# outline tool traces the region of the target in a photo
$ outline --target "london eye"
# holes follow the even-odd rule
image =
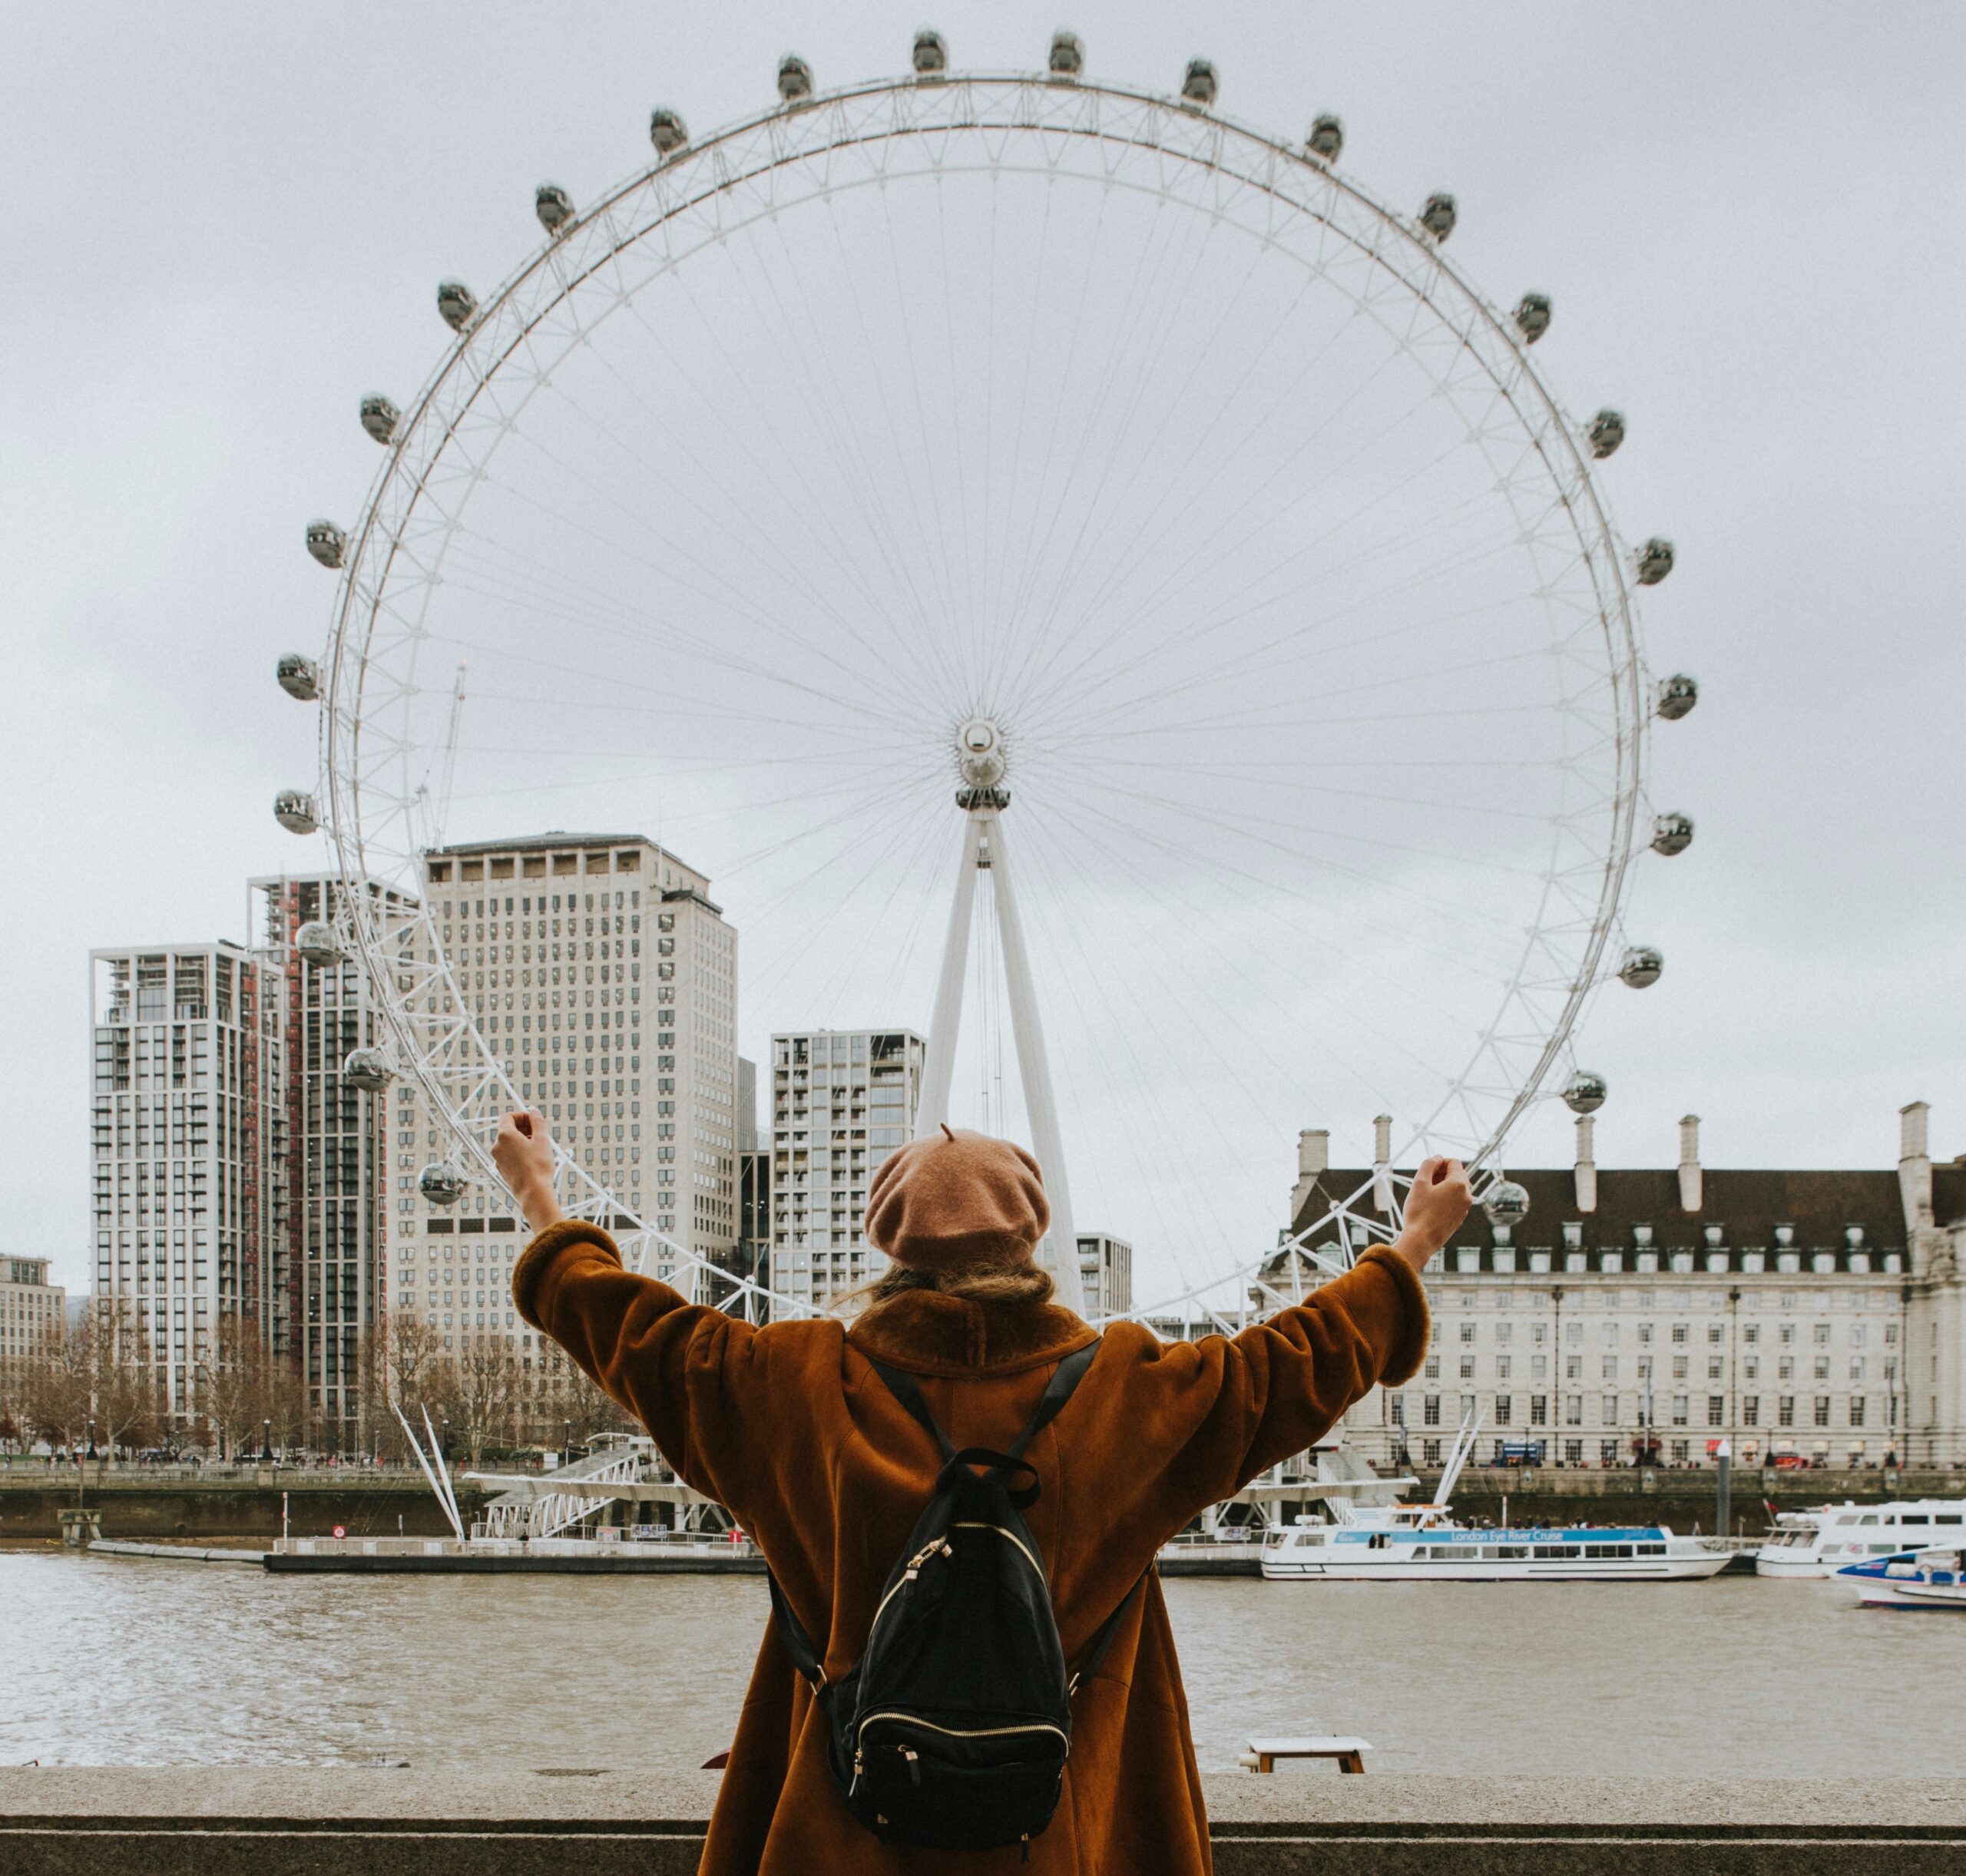
[[[746,1028],[906,1022],[928,1037],[919,1123],[966,1123],[1033,1143],[1061,1221],[1130,1238],[1156,1305],[1246,1308],[1251,1272],[1276,1247],[1290,1137],[1309,1120],[1381,1116],[1386,1168],[1439,1151],[1468,1160],[1495,1217],[1510,1216],[1508,1143],[1539,1103],[1594,1109],[1607,1083],[1573,1047],[1592,998],[1649,988],[1666,962],[1624,919],[1640,857],[1683,851],[1693,824],[1647,796],[1649,735],[1693,707],[1693,681],[1648,671],[1637,598],[1671,572],[1672,543],[1620,536],[1606,481],[1627,419],[1595,399],[1574,414],[1541,370],[1561,323],[1534,283],[1491,299],[1455,263],[1454,197],[1388,205],[1352,173],[1343,123],[1326,111],[1282,137],[1236,122],[1203,59],[1166,93],[1094,78],[1069,33],[1034,71],[963,74],[928,32],[902,75],[828,90],[794,57],[766,109],[708,135],[659,107],[643,162],[591,201],[542,183],[529,245],[502,283],[438,286],[443,342],[421,388],[349,402],[382,459],[360,508],[305,541],[338,582],[323,652],[282,660],[282,686],[320,709],[320,780],[280,797],[283,824],[329,836],[344,877],[418,892],[425,854],[442,838],[634,822],[711,877],[741,936]],[[429,916],[352,891],[336,945],[358,950],[386,1001],[392,1041],[348,1072],[414,1080],[446,1139],[422,1179],[433,1198],[486,1181],[498,1113],[528,1099],[505,1038],[483,1034]],[[1341,1258],[1398,1228],[1398,1177],[1334,1196],[1318,1254]],[[574,1211],[623,1218],[631,1259],[668,1235],[591,1156],[568,1150]],[[1068,1302],[1077,1258],[1052,1258]]]

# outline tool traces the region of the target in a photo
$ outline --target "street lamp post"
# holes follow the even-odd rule
[[[1565,1291],[1561,1284],[1552,1285],[1551,1292],[1554,1312],[1552,1352],[1552,1398],[1554,1406],[1551,1444],[1561,1454],[1561,1428],[1566,1424],[1563,1413],[1563,1388],[1567,1385],[1564,1378],[1561,1329],[1561,1305]],[[1561,1457],[1554,1457],[1553,1463],[1560,1465],[1564,1462]]]
[[[1736,1285],[1727,1293],[1729,1316],[1726,1425],[1724,1439],[1729,1457],[1739,1445],[1738,1419],[1739,1397],[1738,1388],[1739,1365],[1738,1354],[1739,1338],[1738,1310],[1743,1292]],[[1724,1537],[1727,1534],[1724,1528],[1719,1534]]]
[[[1901,1467],[1910,1461],[1908,1305],[1912,1293],[1910,1284],[1901,1285],[1899,1293],[1900,1311],[1896,1359],[1898,1385],[1892,1395],[1893,1408],[1899,1409],[1889,1444]]]
[[[270,1417],[263,1419],[263,1447],[260,1457],[263,1464],[270,1464],[273,1458],[273,1453],[270,1444]]]

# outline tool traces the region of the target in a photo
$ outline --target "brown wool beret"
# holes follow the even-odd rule
[[[928,1269],[1015,1264],[1029,1256],[1049,1226],[1051,1216],[1039,1166],[1030,1153],[1014,1144],[976,1133],[945,1128],[899,1148],[880,1166],[870,1192],[864,1228],[869,1241],[899,1262]]]

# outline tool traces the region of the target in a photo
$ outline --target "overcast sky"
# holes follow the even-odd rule
[[[1966,1149],[1966,1011],[1955,959],[1965,918],[1958,550],[1966,461],[1960,229],[1966,222],[1966,14],[1954,6],[1190,7],[1082,5],[1071,18],[1098,73],[1170,88],[1196,52],[1216,61],[1226,111],[1295,137],[1320,108],[1345,115],[1348,164],[1395,203],[1451,187],[1462,206],[1455,254],[1498,299],[1540,286],[1559,308],[1549,367],[1574,406],[1617,402],[1632,420],[1616,497],[1627,532],[1672,535],[1681,564],[1646,617],[1653,664],[1700,677],[1699,711],[1659,736],[1655,796],[1699,820],[1692,852],[1643,881],[1632,923],[1670,960],[1656,990],[1600,1000],[1587,1054],[1619,1066],[1598,1137],[1604,1164],[1669,1163],[1681,1113],[1703,1113],[1710,1164],[1882,1165],[1895,1156],[1897,1107],[1929,1099],[1938,1153]],[[894,8],[473,5],[10,8],[0,125],[12,227],[0,318],[0,572],[10,680],[4,763],[11,888],[0,899],[9,994],[0,1011],[0,1246],[54,1256],[61,1281],[86,1282],[88,948],[245,934],[245,879],[297,862],[267,809],[274,789],[313,775],[313,720],[272,686],[273,656],[325,636],[329,584],[299,544],[309,518],[355,511],[376,460],[351,417],[361,392],[420,382],[439,342],[430,293],[440,274],[493,281],[531,239],[531,187],[550,174],[584,200],[642,159],[649,105],[673,101],[702,130],[759,108],[789,48],[829,82],[901,69],[920,9]],[[1037,65],[1057,10],[996,0],[939,11],[958,66]],[[1299,1125],[1329,1124],[1341,1160],[1368,1152],[1369,1114],[1276,1117],[1279,1202]]]

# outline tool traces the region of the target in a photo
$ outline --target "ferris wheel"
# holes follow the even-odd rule
[[[283,825],[329,833],[349,888],[343,916],[389,1011],[392,1050],[350,1073],[413,1077],[447,1133],[426,1193],[488,1180],[497,1115],[522,1096],[471,1019],[433,921],[407,907],[438,839],[632,822],[711,877],[743,939],[744,1034],[884,1023],[926,1029],[920,1130],[949,1119],[1031,1140],[1061,1215],[1054,1246],[1094,1227],[1129,1239],[1162,1291],[1235,1308],[1277,1239],[1289,1139],[1306,1122],[1381,1120],[1375,1179],[1333,1199],[1316,1256],[1345,1257],[1398,1229],[1400,1166],[1432,1151],[1465,1157],[1498,1222],[1525,1203],[1502,1169],[1511,1133],[1543,1103],[1589,1113],[1607,1086],[1571,1056],[1573,1031],[1603,985],[1650,986],[1664,965],[1622,922],[1638,855],[1683,851],[1693,824],[1647,798],[1650,725],[1692,709],[1693,680],[1648,674],[1635,597],[1672,570],[1670,542],[1620,539],[1602,483],[1626,420],[1567,412],[1531,359],[1552,321],[1546,296],[1491,303],[1450,259],[1453,197],[1395,210],[1350,174],[1337,117],[1283,141],[1226,117],[1205,60],[1168,96],[1087,78],[1077,38],[1057,35],[1044,71],[961,75],[926,31],[906,75],[826,91],[790,57],[772,108],[706,138],[656,109],[651,161],[588,204],[542,184],[539,240],[495,291],[439,286],[450,342],[415,397],[361,404],[384,462],[354,524],[313,524],[306,545],[340,577],[325,656],[283,660],[282,684],[321,706],[321,788],[280,797]],[[569,1163],[578,1211],[631,1219],[631,1257],[662,1235],[594,1169]],[[1050,1252],[1068,1300],[1078,1275],[1072,1249]]]

